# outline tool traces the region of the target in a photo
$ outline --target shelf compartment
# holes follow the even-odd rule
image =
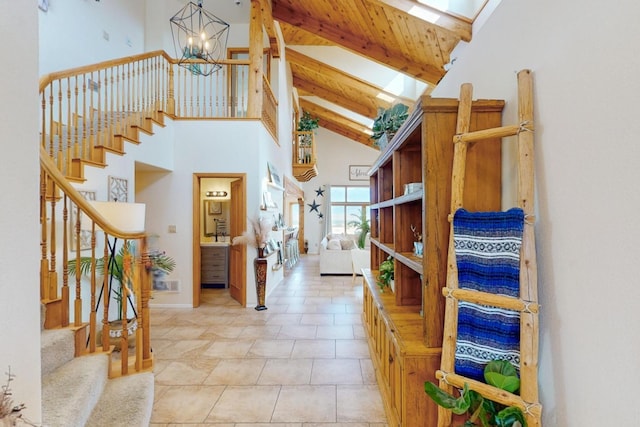
[[[394,232],[393,228],[394,220],[394,210],[392,206],[379,209],[378,226],[379,237],[379,241],[384,244],[389,244],[393,245],[394,241]]]
[[[393,166],[392,162],[386,162],[378,171],[378,203],[393,199]]]
[[[420,311],[422,300],[422,279],[420,274],[402,262],[397,257],[395,258],[394,273],[395,291],[396,299],[395,301],[397,306],[417,306],[418,313]]]
[[[415,256],[413,252],[395,252],[395,256],[399,261],[419,274],[423,274],[424,269],[423,268],[423,258]]]
[[[394,182],[394,197],[404,196],[405,184],[418,183],[422,183],[422,155],[420,141],[420,132],[414,132],[404,146],[393,154]]]
[[[399,252],[412,252],[414,248],[414,242],[417,241],[411,228],[413,225],[419,233],[422,234],[422,199],[398,205],[396,205],[394,215],[395,219],[394,226],[395,227],[394,234],[395,250]]]

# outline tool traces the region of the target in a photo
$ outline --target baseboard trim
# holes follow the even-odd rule
[[[193,304],[149,304],[150,309],[151,308],[193,308]]]

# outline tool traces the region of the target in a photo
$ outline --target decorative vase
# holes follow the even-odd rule
[[[119,320],[109,321],[108,325],[109,331],[109,345],[114,346],[114,350],[118,351],[121,349],[122,327],[123,320]],[[132,318],[127,321],[128,343],[128,347],[135,347],[135,332],[138,326],[136,318]],[[102,333],[97,333],[98,341],[98,345],[102,345]]]
[[[254,309],[260,311],[268,309],[265,304],[267,273],[267,260],[264,256],[264,252],[263,248],[258,248],[258,257],[254,260],[255,282],[257,298],[258,305]]]
[[[415,256],[420,257],[424,256],[423,255],[423,243],[421,242],[415,242],[413,243],[414,247],[414,252]]]

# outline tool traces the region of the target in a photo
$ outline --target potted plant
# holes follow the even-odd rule
[[[377,283],[381,290],[384,291],[385,287],[389,287],[394,290],[393,286],[394,272],[394,260],[390,255],[387,259],[380,264],[378,278]]]
[[[431,382],[425,382],[425,392],[436,404],[450,410],[457,415],[468,414],[470,418],[465,422],[464,427],[480,426],[485,427],[527,427],[522,411],[516,407],[502,405],[487,399],[474,390],[469,390],[467,382],[464,384],[464,388],[461,392],[461,396],[457,398],[447,393]],[[484,377],[487,384],[514,394],[519,390],[520,382],[515,368],[507,360],[495,360],[488,363],[484,370]]]
[[[372,129],[373,133],[372,138],[382,150],[393,137],[397,131],[408,117],[408,107],[404,104],[398,103],[387,109],[379,108],[378,111],[378,115],[374,120]]]
[[[358,235],[357,244],[358,248],[363,249],[365,248],[366,239],[367,235],[370,231],[370,226],[369,221],[366,214],[366,208],[362,207],[360,215],[351,214],[358,219],[349,222],[348,225],[354,227],[355,231],[359,232]]]
[[[110,255],[107,259],[108,272],[113,280],[109,285],[113,293],[113,300],[116,302],[117,308],[116,320],[109,321],[109,325],[113,333],[109,334],[114,337],[112,344],[119,347],[119,334],[122,329],[122,305],[125,294],[124,286],[130,287],[130,277],[125,277],[125,265],[130,272],[130,267],[129,263],[133,263],[136,250],[135,245],[129,243],[126,255],[124,244],[112,259]],[[152,251],[149,255],[149,263],[145,266],[152,274],[154,278],[172,272],[176,265],[175,260],[171,257],[160,251]],[[70,275],[77,275],[78,269],[81,275],[86,275],[90,274],[92,262],[92,257],[81,257],[79,267],[76,266],[76,260],[73,259],[68,262],[68,271]],[[105,276],[104,258],[96,258],[96,273],[102,276]],[[132,334],[137,328],[137,322],[135,318],[127,319],[127,326],[132,338]]]
[[[304,111],[297,125],[297,131],[302,133],[298,134],[298,144],[299,148],[298,159],[298,163],[309,163],[311,160],[311,148],[313,139],[312,136],[312,132],[319,127],[319,118],[314,118],[308,111]]]

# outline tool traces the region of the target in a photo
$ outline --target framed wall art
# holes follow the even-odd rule
[[[112,176],[108,176],[108,201],[128,202],[128,180],[125,178],[120,178]]]
[[[91,249],[91,230],[80,230],[79,241],[76,237],[75,229],[76,223],[80,213],[78,207],[72,202],[70,208],[69,232],[71,237],[70,240],[70,247],[71,251]],[[96,192],[94,191],[79,190],[79,192],[86,200],[95,201],[96,199]],[[90,220],[84,215],[83,220],[85,221]]]
[[[368,181],[369,179],[368,172],[370,168],[370,165],[349,165],[349,181]]]
[[[205,202],[207,206],[207,213],[210,215],[217,215],[222,214],[222,203],[217,201],[205,201]]]

